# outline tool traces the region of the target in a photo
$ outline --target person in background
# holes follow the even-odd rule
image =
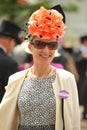
[[[8,79],[9,76],[18,71],[18,64],[9,56],[9,52],[10,54],[16,44],[20,44],[21,42],[21,40],[18,34],[19,34],[20,30],[20,27],[14,23],[8,20],[2,20],[0,23],[0,103],[5,92],[5,88],[3,88],[7,85]]]
[[[22,64],[26,62],[27,53],[25,52],[22,46],[22,42],[21,44],[15,46],[13,50],[10,55],[18,64],[20,66]]]
[[[78,97],[77,88],[74,76],[73,74],[63,69],[61,69],[54,67],[50,64],[53,59],[55,52],[58,47],[58,42],[59,38],[64,36],[65,31],[66,27],[65,22],[65,15],[60,5],[56,5],[56,6],[50,9],[46,9],[46,8],[42,6],[29,17],[28,24],[28,30],[29,34],[28,38],[29,42],[28,47],[32,54],[34,63],[32,67],[22,71],[16,73],[10,76],[9,79],[8,85],[6,87],[6,92],[0,105],[0,129],[3,130],[30,130],[28,129],[35,130],[80,130],[80,117]],[[8,117],[9,115],[9,119],[8,121]]]
[[[79,49],[81,53],[82,57],[85,57],[83,58],[87,59],[87,35],[83,35],[85,36],[81,36],[80,39],[80,44]]]
[[[74,75],[77,83],[79,79],[79,76],[76,65],[75,56],[76,55],[73,47],[69,41],[66,41],[64,42],[60,45],[58,50],[64,57],[66,62],[65,63],[65,69],[69,71],[74,74]]]
[[[84,36],[81,36],[79,40],[80,40],[80,42],[79,47],[77,53],[78,51],[77,56],[77,61],[76,62],[77,68],[79,75],[79,80],[77,86],[78,86],[79,100],[80,106],[83,106],[84,108],[83,115],[83,119],[86,119],[87,121],[87,35],[82,35]]]
[[[32,66],[33,64],[33,58],[31,53],[29,49],[28,48],[29,41],[28,40],[24,40],[21,45],[21,48],[23,49],[20,50],[22,54],[22,51],[26,54],[24,58],[23,57],[23,62],[19,64],[19,71],[24,70]],[[22,60],[22,57],[21,58]]]

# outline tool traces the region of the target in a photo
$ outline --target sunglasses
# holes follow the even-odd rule
[[[56,42],[49,42],[47,43],[42,41],[36,40],[35,40],[33,44],[36,49],[43,49],[47,46],[50,50],[56,50],[58,47],[58,43]]]

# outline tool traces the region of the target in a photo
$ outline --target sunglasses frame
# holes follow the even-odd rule
[[[56,42],[45,42],[38,40],[36,40],[31,44],[34,45],[35,48],[38,49],[43,49],[47,46],[50,50],[56,50],[58,47],[58,43]]]

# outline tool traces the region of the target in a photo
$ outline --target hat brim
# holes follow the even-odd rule
[[[13,34],[7,33],[0,32],[0,35],[7,36],[14,38],[16,42],[16,44],[21,44],[22,40],[22,39],[16,36],[11,35]]]
[[[22,47],[26,53],[32,54],[28,47],[29,42],[26,40],[24,42],[23,40]]]
[[[62,55],[57,51],[59,50],[56,50],[54,56],[54,57],[58,57]]]

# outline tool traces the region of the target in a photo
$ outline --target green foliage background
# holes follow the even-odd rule
[[[52,6],[50,1],[48,0],[37,0],[39,1],[35,4],[20,4],[16,2],[18,1],[14,0],[0,0],[0,18],[5,17],[8,19],[13,21],[21,25],[22,24],[28,19],[32,12],[36,11],[35,10],[39,9],[40,6],[43,6],[47,8],[51,8]],[[74,4],[68,4],[67,6],[63,6],[63,8],[64,10],[69,12],[78,11],[78,6]]]
[[[43,5],[44,7],[49,8],[50,8],[50,3],[47,1],[42,2],[44,1],[40,2],[39,2],[35,4],[20,4],[15,1],[17,0],[3,0],[5,1],[2,0],[0,3],[0,17],[5,17],[10,20],[15,22],[16,23],[20,24],[21,25],[22,24],[28,19],[32,12],[33,12],[38,9],[39,9],[39,7]]]

